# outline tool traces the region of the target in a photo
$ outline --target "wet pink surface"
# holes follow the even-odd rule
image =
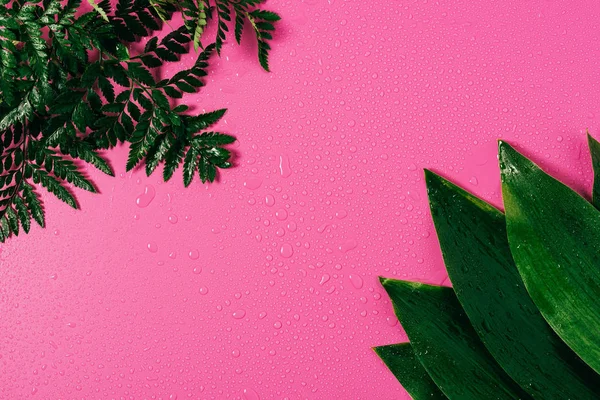
[[[407,399],[404,391],[369,348],[406,339],[377,280],[377,275],[448,284],[427,207],[422,168],[432,168],[498,205],[500,201],[495,139],[508,139],[551,171],[583,191],[590,187],[591,175],[584,131],[600,136],[600,4],[596,1],[506,1],[495,4],[482,1],[269,1],[269,7],[283,16],[268,75],[258,68],[250,36],[241,50],[227,44],[222,61],[215,61],[206,90],[188,100],[200,110],[230,107],[221,130],[237,135],[237,167],[222,174],[220,182],[207,187],[196,180],[189,189],[182,188],[180,171],[172,182],[162,184],[159,173],[148,179],[142,172],[124,173],[126,148],[110,153],[119,177],[113,179],[89,170],[103,194],[77,193],[82,211],[74,211],[45,195],[48,228],[13,239],[0,247],[0,399]]]

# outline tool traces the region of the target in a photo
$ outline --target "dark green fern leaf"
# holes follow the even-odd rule
[[[18,218],[23,229],[24,233],[29,233],[31,224],[31,216],[27,207],[23,199],[20,195],[14,197],[13,203],[14,202]]]

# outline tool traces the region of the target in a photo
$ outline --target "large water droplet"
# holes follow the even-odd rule
[[[248,189],[253,190],[257,189],[261,186],[262,182],[262,178],[256,177],[250,177],[244,182],[244,186]]]
[[[343,253],[345,253],[357,247],[358,244],[356,240],[352,239],[344,242],[339,246],[339,250]]]
[[[248,388],[247,388],[243,390],[243,394],[242,395],[244,399],[245,400],[260,400],[260,397],[257,392],[252,389]]]
[[[286,155],[280,155],[279,166],[280,171],[280,175],[283,177],[288,177],[290,176],[292,172],[290,166],[289,157]]]
[[[136,204],[141,208],[145,208],[146,207],[151,203],[155,196],[155,190],[153,186],[148,184],[145,188],[144,193],[138,196],[136,200]]]
[[[293,254],[293,249],[291,245],[287,243],[286,243],[284,244],[283,244],[280,250],[280,254],[285,258],[288,258],[292,256]]]
[[[350,274],[352,275],[349,275],[349,279],[354,287],[357,289],[358,289],[362,288],[363,284],[363,279],[359,276],[354,274]]]

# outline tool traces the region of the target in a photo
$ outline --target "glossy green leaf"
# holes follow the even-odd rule
[[[420,362],[443,393],[451,399],[469,400],[494,399],[532,399],[504,371],[494,360],[475,332],[451,288],[427,285],[419,283],[380,278],[381,282],[391,299],[397,316],[409,338],[415,354]]]
[[[574,354],[571,350],[554,332],[537,309],[524,286],[509,249],[504,215],[498,210],[430,171],[425,171],[431,211],[447,271],[458,299],[482,341],[498,363],[521,387],[535,398],[554,399],[585,399],[600,398],[600,377]]]
[[[590,151],[592,160],[592,164],[594,173],[594,177],[592,199],[592,203],[596,208],[600,209],[600,142],[596,141],[588,132],[588,144]]]
[[[581,196],[545,173],[537,166],[506,143],[499,142],[499,157],[502,176],[502,190],[506,212],[508,238],[512,254],[529,294],[547,321],[563,340],[589,365],[599,373],[600,366],[600,212]]]
[[[424,400],[445,399],[447,398],[438,388],[416,357],[410,343],[403,343],[376,347],[373,349],[394,375],[414,400]]]

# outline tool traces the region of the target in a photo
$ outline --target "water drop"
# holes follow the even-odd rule
[[[347,212],[344,210],[338,210],[335,215],[338,219],[342,219],[346,217],[347,216]]]
[[[286,155],[282,155],[280,156],[279,165],[280,175],[283,177],[288,177],[291,175],[292,171],[291,172],[289,157]]]
[[[257,189],[261,186],[262,182],[262,178],[256,177],[250,177],[244,182],[244,186],[248,189],[253,190]]]
[[[147,185],[144,190],[144,193],[139,196],[136,200],[136,204],[141,208],[145,208],[146,207],[151,203],[155,196],[155,190],[153,186],[151,185]]]
[[[358,289],[362,288],[363,284],[363,279],[359,276],[354,274],[350,274],[352,275],[349,275],[349,279],[354,287],[357,289]]]
[[[147,249],[152,253],[156,253],[158,251],[158,247],[156,243],[155,242],[151,242],[147,244]]]
[[[278,209],[276,213],[276,218],[281,221],[286,220],[288,216],[288,214],[286,210],[284,209]]]
[[[342,253],[346,253],[351,250],[357,247],[358,243],[357,244],[356,240],[350,239],[352,240],[348,240],[342,243],[338,248]]]
[[[246,314],[246,312],[244,310],[240,309],[235,311],[234,311],[232,315],[234,319],[243,319]]]
[[[272,207],[275,203],[275,199],[273,195],[268,194],[268,195],[265,196],[265,205],[269,207]]]
[[[293,249],[291,245],[287,243],[283,244],[280,250],[280,255],[281,253],[282,257],[287,258],[291,257],[293,254]]]
[[[260,400],[260,397],[257,392],[252,389],[248,388],[247,388],[243,390],[243,392],[242,396],[244,400]]]

